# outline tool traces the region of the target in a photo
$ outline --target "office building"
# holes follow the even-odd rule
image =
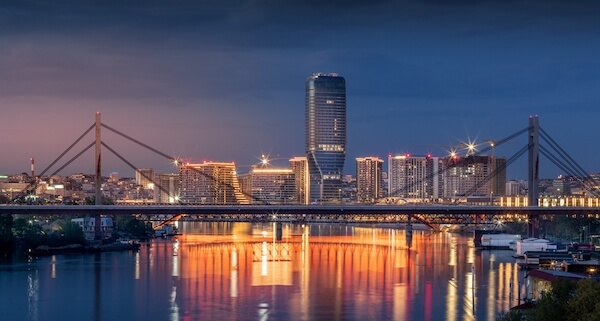
[[[180,168],[180,202],[194,204],[226,205],[249,204],[249,199],[241,192],[234,162],[205,162],[200,164],[183,164]]]
[[[356,195],[358,203],[374,203],[375,201],[383,196],[383,180],[382,173],[383,161],[377,157],[365,157],[363,158],[356,158]]]
[[[306,80],[306,109],[305,114],[306,126],[305,130],[307,159],[310,178],[309,190],[310,196],[310,202],[321,203],[341,203],[342,177],[346,153],[346,88],[345,79],[335,74],[314,74]]]

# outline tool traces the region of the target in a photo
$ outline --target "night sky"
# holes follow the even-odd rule
[[[600,4],[596,1],[471,1],[467,0],[389,1],[303,1],[257,0],[174,1],[143,0],[97,1],[59,0],[55,1],[1,1],[0,12],[0,174],[29,172],[29,157],[35,157],[38,173],[47,166],[94,122],[95,112],[101,112],[103,122],[165,153],[194,162],[206,160],[237,162],[241,173],[259,161],[260,154],[270,154],[275,163],[286,167],[289,157],[305,155],[304,126],[305,78],[316,72],[335,72],[347,79],[348,149],[345,172],[355,173],[355,157],[408,153],[446,156],[451,146],[470,141],[499,140],[527,126],[529,115],[540,115],[540,125],[589,173],[600,172],[597,140],[600,109]],[[163,173],[174,171],[165,159],[104,130],[102,139],[137,167],[152,167]],[[123,176],[133,176],[133,169],[104,149],[103,175],[116,171]],[[61,174],[93,173],[93,149],[64,169]],[[523,135],[496,149],[495,154],[509,158],[528,141]],[[526,154],[509,167],[508,178],[526,178]],[[541,177],[553,177],[562,173],[545,158],[541,158]],[[89,135],[48,173],[62,165],[95,139]]]

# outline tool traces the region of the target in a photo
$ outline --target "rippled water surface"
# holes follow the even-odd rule
[[[180,222],[181,235],[169,240],[159,239],[141,247],[140,252],[113,252],[79,255],[59,255],[22,261],[5,262],[0,265],[0,320],[297,320],[495,320],[496,315],[517,303],[523,288],[523,272],[518,270],[510,251],[481,251],[474,249],[469,236],[441,232],[415,231],[408,238],[406,231],[396,229],[330,225],[307,226],[239,223],[228,224]]]

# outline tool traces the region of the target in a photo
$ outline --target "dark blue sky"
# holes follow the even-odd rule
[[[304,91],[306,78],[314,72],[336,72],[346,78],[348,109],[348,154],[345,172],[355,172],[355,157],[401,153],[446,155],[451,146],[468,141],[499,140],[527,126],[529,115],[538,114],[541,126],[589,172],[600,172],[596,142],[600,95],[600,5],[595,1],[384,1],[237,1],[79,1],[59,0],[48,3],[40,1],[2,1],[0,15],[0,174],[29,171],[29,158],[35,156],[38,172],[47,166],[93,122],[96,110],[101,112],[106,123],[166,153],[196,161],[236,161],[242,173],[264,153],[284,159],[304,154]],[[154,167],[161,171],[171,171],[166,161],[105,131],[104,141],[139,167]],[[116,170],[124,176],[133,176],[133,170],[105,150],[104,175]],[[528,141],[524,135],[496,149],[496,155],[510,157]],[[64,170],[63,174],[94,171],[90,153]],[[526,154],[509,167],[509,178],[526,178]],[[543,157],[541,167],[542,177],[553,177],[561,172]],[[94,139],[90,136],[72,153],[70,157]]]

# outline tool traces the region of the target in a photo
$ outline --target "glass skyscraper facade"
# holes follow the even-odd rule
[[[307,159],[310,178],[310,202],[323,203],[340,203],[342,196],[342,176],[346,153],[346,88],[345,79],[335,74],[322,74],[318,73],[309,77],[306,82],[306,145]]]

